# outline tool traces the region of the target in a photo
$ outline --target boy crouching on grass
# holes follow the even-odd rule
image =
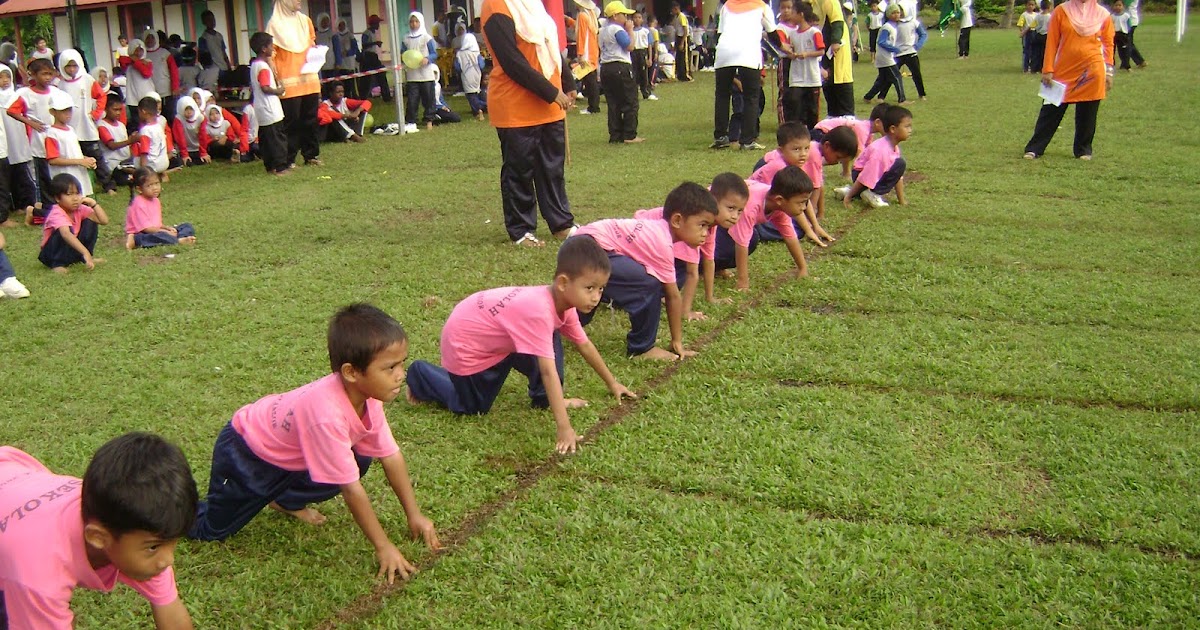
[[[883,136],[869,145],[855,161],[852,173],[854,181],[843,197],[844,206],[849,208],[853,199],[861,195],[868,204],[876,208],[889,206],[885,196],[894,189],[899,205],[907,205],[903,179],[907,164],[901,155],[899,145],[910,137],[912,130],[912,113],[906,108],[892,105],[882,117]]]
[[[409,402],[435,401],[457,414],[480,414],[489,412],[510,371],[515,369],[528,377],[530,402],[536,408],[551,408],[557,429],[556,450],[560,453],[574,453],[579,438],[570,423],[566,409],[586,406],[586,401],[563,397],[563,350],[560,333],[573,342],[585,360],[603,380],[617,400],[636,396],[614,378],[603,359],[582,329],[579,313],[590,313],[598,304],[611,273],[608,256],[593,239],[570,238],[561,246],[552,286],[497,288],[473,294],[456,305],[441,333],[442,368],[419,360],[413,363],[408,373]]]
[[[149,600],[155,626],[161,630],[191,630],[192,620],[177,591],[173,567],[176,544],[192,523],[197,501],[197,488],[186,459],[180,449],[156,436],[143,433],[132,433],[111,440],[95,452],[82,479],[54,474],[33,457],[13,447],[0,446],[0,562],[0,628],[72,628],[74,620],[69,601],[76,586],[108,593],[121,581]]]
[[[360,481],[374,458],[379,458],[388,482],[404,508],[412,537],[422,538],[430,549],[441,549],[433,523],[419,509],[403,457],[384,416],[383,403],[395,399],[403,389],[408,348],[407,337],[399,323],[374,306],[356,303],[337,312],[330,323],[327,340],[332,374],[290,392],[268,396],[238,410],[216,438],[207,500],[200,504],[189,537],[201,540],[224,540],[242,528],[266,506],[317,526],[327,519],[308,504],[323,502],[341,493],[356,522],[376,550],[380,571],[392,583],[397,573],[404,580],[416,570],[389,540]]]
[[[749,289],[748,258],[755,250],[760,240],[755,227],[768,221],[774,225],[783,240],[797,267],[797,277],[807,277],[807,265],[793,220],[803,223],[813,189],[812,181],[799,167],[789,165],[778,171],[773,178],[769,187],[759,182],[748,182],[750,191],[749,200],[735,225],[730,229],[718,228],[714,258],[716,270],[736,269],[736,287],[740,292]]]
[[[674,243],[682,241],[692,248],[701,247],[717,217],[717,205],[713,196],[707,189],[693,182],[684,182],[669,193],[663,204],[662,220],[619,219],[602,220],[580,227],[573,238],[591,238],[607,252],[612,270],[602,301],[627,312],[632,327],[627,336],[627,352],[629,356],[659,360],[673,360],[694,356],[695,352],[684,349],[682,335],[683,301],[677,284]],[[660,315],[665,297],[671,339],[669,351],[656,347]],[[580,316],[581,325],[586,326],[595,314],[593,310]]]

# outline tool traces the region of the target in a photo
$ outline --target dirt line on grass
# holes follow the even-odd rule
[[[469,513],[458,526],[439,534],[444,550],[436,554],[428,554],[414,564],[420,572],[427,570],[458,549],[482,531],[499,512],[518,502],[543,479],[561,470],[559,465],[565,457],[556,454],[531,467],[517,470],[515,486]],[[643,395],[640,399],[614,406],[583,435],[580,445],[593,444],[600,434],[621,422],[638,408],[646,393],[652,392],[667,383],[687,362],[677,362],[671,364],[639,388]],[[383,582],[336,612],[316,627],[324,630],[362,619],[377,612],[382,606],[385,598],[402,590],[408,582],[402,582],[390,587]],[[690,345],[692,349],[700,350],[712,342],[731,326],[740,321],[752,310],[762,305],[765,299],[777,292],[793,275],[793,269],[779,274],[760,292]],[[835,234],[840,240],[872,210],[867,206],[849,217]],[[810,262],[827,255],[832,249],[817,249],[806,255]]]
[[[859,525],[894,526],[917,528],[940,533],[949,537],[970,537],[1006,540],[1021,540],[1042,546],[1075,545],[1102,551],[1124,549],[1167,560],[1180,560],[1194,563],[1200,561],[1200,553],[1170,547],[1101,539],[1089,536],[1052,534],[1034,529],[1011,529],[995,527],[971,527],[962,529],[899,518],[857,514],[839,514],[808,505],[783,505],[728,493],[720,490],[680,487],[652,479],[615,478],[572,471],[567,473],[570,478],[615,488],[640,488],[679,498],[694,498],[718,501],[740,507],[761,509],[765,508],[793,513],[802,513],[807,521]]]
[[[951,397],[961,399],[1025,405],[1053,404],[1071,406],[1083,409],[1109,409],[1123,411],[1139,411],[1157,413],[1186,413],[1200,411],[1200,405],[1182,402],[1163,404],[1142,403],[1129,401],[1084,399],[1068,397],[1056,397],[1016,394],[990,393],[971,391],[963,391],[903,385],[891,385],[830,379],[777,379],[780,385],[799,388],[819,388],[826,387],[842,389],[853,389],[879,393],[892,394],[897,392],[918,394],[928,397]]]

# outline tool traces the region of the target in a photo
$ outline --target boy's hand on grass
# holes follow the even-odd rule
[[[686,316],[687,321],[704,321],[709,318],[702,312],[698,311],[690,311]]]
[[[848,209],[852,208],[852,199],[849,195],[845,195],[842,200],[842,205]]]
[[[200,158],[201,162],[207,164],[211,162],[211,156],[207,155],[205,155]]]
[[[95,262],[93,257],[90,253],[84,256],[84,262],[86,269],[91,270],[95,269]]]
[[[577,444],[581,438],[576,433],[573,428],[569,427],[560,427],[557,429],[556,444],[556,452],[560,454],[572,454],[576,452]]]
[[[389,585],[393,584],[397,575],[404,581],[417,571],[414,566],[405,559],[398,549],[393,544],[389,543],[383,548],[378,550],[376,554],[380,567],[377,578],[386,576]]]
[[[627,388],[622,384],[617,383],[611,388],[611,392],[617,399],[618,403],[622,402],[624,398],[634,399],[638,398],[637,394]]]
[[[681,341],[677,342],[672,342],[670,346],[670,351],[675,354],[681,359],[691,358],[697,355],[697,351],[686,350]]]
[[[442,549],[432,520],[422,514],[419,514],[409,519],[409,526],[410,532],[414,540],[418,539],[423,541],[430,550],[437,551]]]

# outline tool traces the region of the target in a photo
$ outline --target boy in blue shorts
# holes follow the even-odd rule
[[[553,285],[497,288],[476,293],[457,304],[441,332],[442,368],[417,360],[408,371],[409,403],[435,401],[457,414],[480,414],[489,412],[509,373],[514,369],[526,376],[532,407],[551,409],[556,425],[556,450],[562,454],[575,452],[578,438],[569,421],[566,409],[586,406],[585,400],[564,398],[563,390],[564,373],[562,335],[568,338],[617,399],[636,396],[615,379],[580,325],[580,313],[590,313],[597,305],[609,279],[610,265],[607,255],[594,240],[570,238],[560,247]]]
[[[696,352],[685,350],[682,336],[683,300],[677,283],[674,243],[682,241],[692,248],[700,247],[717,218],[717,202],[707,189],[693,182],[685,182],[670,192],[665,201],[661,220],[611,219],[598,221],[579,228],[575,236],[594,239],[609,255],[612,272],[602,300],[626,312],[630,319],[631,329],[627,337],[627,351],[630,356],[659,360],[673,360],[693,356]],[[671,336],[670,351],[656,347],[658,327],[664,296]],[[594,311],[580,315],[580,322],[586,327],[594,315]]]
[[[403,389],[408,346],[406,334],[400,324],[376,307],[357,303],[339,311],[330,322],[327,339],[331,373],[309,384],[286,393],[267,396],[238,410],[218,435],[214,449],[207,501],[200,504],[189,537],[201,540],[224,540],[242,528],[266,506],[317,526],[327,520],[309,505],[342,495],[357,524],[373,546],[380,566],[379,574],[392,583],[397,573],[403,580],[416,571],[387,536],[359,479],[365,475],[373,459],[379,459],[390,486],[403,506],[412,538],[422,538],[431,550],[441,548],[432,521],[420,513],[406,465],[383,412],[383,403],[395,399]]]

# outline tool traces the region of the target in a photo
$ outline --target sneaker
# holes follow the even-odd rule
[[[403,132],[407,134],[410,133],[418,133],[420,128],[414,123],[409,123],[404,125]]]
[[[0,293],[9,298],[18,299],[29,297],[30,293],[28,289],[14,276],[7,279],[0,283]]]
[[[833,189],[833,194],[835,198],[839,199],[843,199],[850,194],[851,186],[847,185]]]
[[[1039,157],[1037,153],[1031,152],[1026,152],[1023,157],[1024,159],[1029,160],[1033,160],[1038,158]]]
[[[862,197],[868,204],[874,208],[880,208],[889,206],[888,202],[881,196],[869,190],[867,190],[862,192]]]
[[[654,94],[652,94],[647,97],[647,100],[656,101],[660,99]]]
[[[711,144],[709,148],[714,149],[724,149],[729,147],[731,143],[727,136],[723,136],[718,138]]]
[[[752,141],[750,144],[742,143],[740,146],[741,150],[765,150],[766,147],[756,141]]]
[[[579,110],[580,115],[591,115],[593,112],[590,111],[586,108]]]

